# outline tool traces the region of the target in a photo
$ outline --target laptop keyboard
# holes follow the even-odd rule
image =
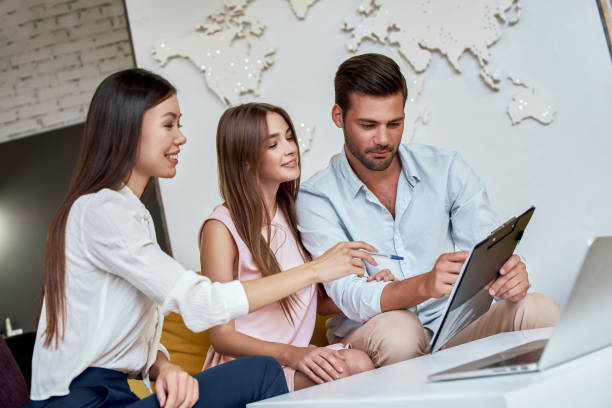
[[[497,363],[491,364],[486,366],[486,368],[502,367],[507,366],[527,364],[538,362],[543,352],[544,347],[540,348],[523,353],[511,358],[505,359]]]

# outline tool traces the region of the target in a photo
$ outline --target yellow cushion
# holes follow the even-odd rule
[[[210,340],[208,331],[197,333],[190,331],[185,325],[181,316],[175,313],[171,313],[165,317],[163,330],[161,338],[161,342],[167,349],[170,355],[171,362],[180,366],[187,372],[192,375],[201,372],[210,343]]]
[[[332,316],[323,316],[317,314],[315,326],[312,338],[310,343],[317,346],[322,347],[327,346],[329,343],[326,336],[326,329],[325,322]]]
[[[151,394],[144,384],[145,383],[141,380],[135,379],[128,379],[128,383],[130,388],[132,392],[138,396],[141,399],[151,395]],[[154,389],[154,382],[151,383],[152,389]]]

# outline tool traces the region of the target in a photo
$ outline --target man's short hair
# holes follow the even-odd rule
[[[340,106],[343,112],[343,117],[345,117],[346,113],[351,107],[351,94],[355,93],[359,94],[384,97],[394,95],[400,92],[402,93],[404,106],[407,98],[407,88],[405,79],[397,63],[392,59],[381,54],[373,53],[368,53],[349,58],[340,65],[336,73],[334,81],[335,93],[335,103]]]

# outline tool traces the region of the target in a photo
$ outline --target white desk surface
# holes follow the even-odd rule
[[[503,333],[428,355],[423,356],[332,382],[323,384],[247,405],[252,408],[295,406],[308,407],[419,407],[432,408],[493,407],[612,407],[612,346],[541,372],[442,382],[428,382],[427,375],[527,342],[550,337],[552,329],[546,328],[519,332]]]

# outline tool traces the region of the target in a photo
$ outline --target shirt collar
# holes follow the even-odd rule
[[[408,183],[413,189],[421,179],[418,171],[410,153],[410,148],[408,144],[401,143],[398,149],[398,153],[402,162],[402,172]]]
[[[128,184],[122,184],[118,190],[117,190],[121,195],[127,199],[140,210],[146,210],[146,208],[142,202],[133,192],[127,185]]]
[[[347,183],[347,187],[353,199],[357,194],[365,185],[358,177],[353,170],[350,165],[347,158],[345,148],[343,147],[341,152],[339,155],[339,166],[340,172]]]
[[[365,184],[359,178],[349,164],[344,146],[339,156],[339,168],[343,177],[347,183],[347,187],[353,199],[361,189],[365,187]],[[401,143],[398,149],[398,153],[402,163],[402,173],[410,186],[414,188],[420,180],[417,170],[409,154],[408,148],[405,144]]]

